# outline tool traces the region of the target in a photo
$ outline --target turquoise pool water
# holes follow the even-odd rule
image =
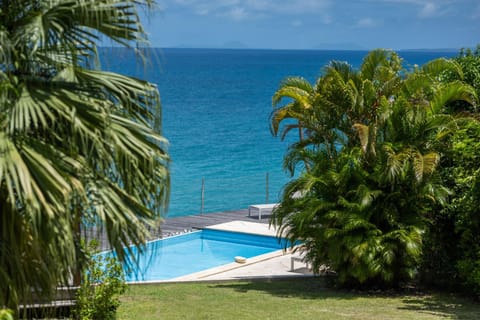
[[[139,266],[126,274],[126,282],[144,281],[167,280],[234,262],[234,257],[239,256],[250,258],[284,248],[285,240],[280,240],[274,237],[205,229],[148,243],[145,253],[138,256]]]

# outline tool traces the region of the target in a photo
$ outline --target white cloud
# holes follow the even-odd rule
[[[419,13],[419,16],[422,17],[428,17],[435,16],[437,13],[438,8],[437,7],[434,3],[430,2],[426,2],[428,3],[423,4],[423,6]]]
[[[210,9],[208,7],[204,6],[199,6],[194,10],[195,14],[200,15],[208,15],[210,13]]]
[[[330,0],[290,0],[278,1],[270,0],[270,9],[274,12],[292,14],[296,15],[300,14],[311,13],[319,13],[326,9],[330,7],[332,3]]]
[[[373,27],[377,24],[375,22],[372,18],[363,18],[359,20],[358,19],[357,26],[365,28]]]
[[[240,7],[234,7],[223,15],[231,18],[236,21],[240,21],[244,20],[248,18],[248,14],[244,8]]]
[[[367,0],[368,2],[375,3],[381,2],[382,3],[394,3],[401,4],[410,5],[415,7],[417,11],[417,16],[421,18],[426,18],[438,16],[442,16],[455,7],[455,1],[449,0],[434,0],[436,1],[428,0]],[[467,0],[465,1],[471,1]]]
[[[344,10],[338,9],[353,4],[360,9],[358,14],[372,14],[377,6],[390,8],[393,15],[399,10],[403,12],[410,12],[410,17],[415,17],[423,19],[427,19],[441,16],[458,15],[462,6],[458,2],[473,8],[478,0],[353,0],[341,2],[332,0],[216,0],[161,0],[167,8],[166,12],[181,9],[182,13],[189,12],[201,16],[212,16],[221,17],[235,21],[258,20],[268,17],[293,21],[300,19],[304,21],[313,16],[321,23],[325,25],[344,20]],[[480,15],[480,8],[476,11],[472,10],[464,13],[466,17],[476,17]],[[363,19],[356,22],[359,26],[370,27],[372,22],[379,23]]]
[[[277,14],[282,14],[291,16],[295,16],[307,14],[325,14],[325,11],[331,6],[332,0],[285,0],[281,1],[275,0],[164,0],[165,4],[169,2],[181,7],[185,10],[191,9],[194,14],[201,15],[211,14],[212,15],[227,17],[237,21],[254,18],[274,15]]]
[[[247,6],[250,7],[255,10],[261,11],[268,10],[271,5],[271,1],[267,0],[247,0],[246,3]]]
[[[195,0],[173,0],[173,2],[181,5],[191,5],[199,1]]]

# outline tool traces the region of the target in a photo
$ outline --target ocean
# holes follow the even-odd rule
[[[171,194],[168,217],[180,216],[247,208],[249,204],[270,203],[279,201],[283,187],[291,178],[282,168],[282,161],[289,142],[295,141],[295,131],[284,141],[272,136],[269,129],[269,118],[272,111],[271,97],[286,76],[301,76],[313,82],[321,73],[322,67],[332,60],[345,61],[357,68],[368,51],[260,50],[234,49],[148,49],[147,54],[151,61],[144,66],[129,50],[117,48],[102,48],[101,53],[102,68],[108,70],[144,79],[157,84],[161,95],[163,118],[162,134],[169,140],[169,152],[172,160],[171,169]],[[414,64],[420,65],[434,58],[455,56],[457,52],[427,51],[399,51],[406,67],[411,69]],[[204,187],[202,208],[202,180]]]

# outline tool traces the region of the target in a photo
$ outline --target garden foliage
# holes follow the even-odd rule
[[[120,304],[119,295],[125,292],[126,286],[124,272],[121,264],[112,256],[97,254],[97,245],[95,241],[89,243],[87,252],[89,256],[87,267],[83,274],[81,285],[77,293],[76,307],[74,311],[74,319],[85,320],[111,320],[116,319],[116,310]]]
[[[358,71],[345,63],[331,62],[313,86],[300,77],[286,79],[275,94],[273,100],[275,108],[271,118],[272,132],[286,134],[293,128],[300,130],[299,141],[291,145],[285,157],[285,167],[293,173],[297,168],[304,169],[284,189],[281,205],[274,212],[271,222],[281,227],[279,232],[285,232],[290,239],[303,241],[301,248],[318,273],[322,265],[327,265],[337,273],[339,284],[351,286],[398,286],[415,278],[420,271],[425,237],[429,227],[429,219],[448,202],[450,191],[441,179],[441,158],[451,145],[450,137],[463,124],[449,112],[447,106],[460,101],[467,105],[475,105],[476,91],[463,81],[461,66],[453,60],[437,59],[411,71],[403,70],[399,55],[391,51],[375,50],[366,56]],[[443,81],[447,72],[454,79]]]

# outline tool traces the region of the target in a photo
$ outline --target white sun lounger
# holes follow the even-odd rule
[[[268,211],[271,212],[277,205],[278,207],[278,203],[274,203],[270,204],[260,204],[250,205],[248,209],[248,216],[251,216],[252,211],[257,211],[258,213],[258,219],[261,220],[262,216],[262,212]]]
[[[305,256],[303,255],[292,255],[291,258],[291,270],[289,270],[293,272],[295,270],[294,265],[295,262],[299,262],[305,264],[306,268],[309,269],[310,269],[309,265],[305,260]]]

